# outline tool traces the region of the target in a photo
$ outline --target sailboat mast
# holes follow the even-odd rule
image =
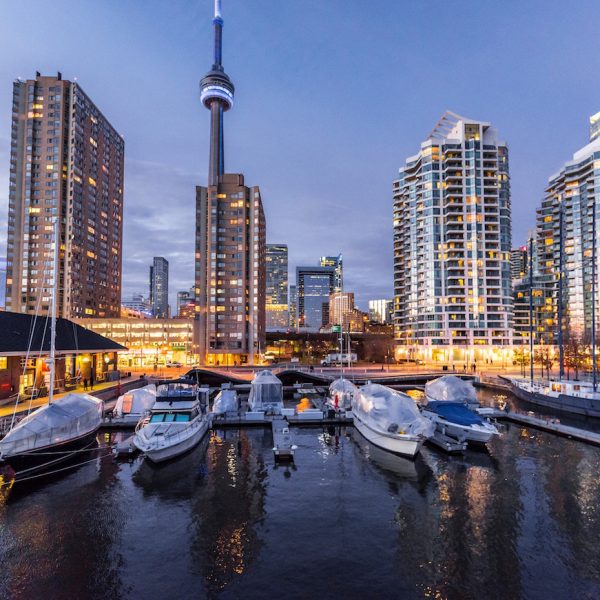
[[[55,382],[56,362],[55,356],[56,336],[57,304],[59,273],[59,220],[57,216],[55,221],[54,234],[53,280],[51,301],[51,327],[50,350],[50,371],[49,394],[49,404],[52,402]]]
[[[529,244],[529,334],[530,356],[530,378],[532,384],[534,375],[533,368],[533,237],[530,237]]]
[[[594,197],[592,201],[592,365],[593,391],[596,392],[597,386],[596,357],[596,334],[595,313],[596,291],[596,201]]]
[[[558,334],[559,356],[559,377],[562,381],[564,377],[564,348],[563,337],[562,314],[563,288],[563,224],[564,214],[562,200],[561,202],[559,212],[559,267],[558,306]]]

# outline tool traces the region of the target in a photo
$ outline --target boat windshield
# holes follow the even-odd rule
[[[168,383],[160,384],[157,388],[157,397],[167,397],[174,398],[195,396],[196,392],[196,388],[195,384],[190,384],[179,382],[172,383]]]
[[[189,422],[191,417],[191,413],[156,413],[151,416],[150,423],[175,422]]]

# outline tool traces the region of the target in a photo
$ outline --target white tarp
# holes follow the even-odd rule
[[[369,384],[359,388],[353,402],[353,412],[374,429],[386,432],[416,435],[422,435],[426,437],[433,435],[434,427],[433,423],[421,415],[413,399],[405,394],[379,384]]]
[[[263,370],[256,375],[251,384],[251,389],[248,401],[249,406],[252,411],[272,411],[278,413],[283,407],[283,391],[282,382],[268,370]]]
[[[120,396],[117,400],[113,412],[116,417],[121,418],[127,415],[143,415],[153,407],[156,401],[156,386],[151,384],[144,387],[131,390]]]
[[[216,397],[213,406],[213,413],[218,414],[223,414],[229,412],[237,412],[238,406],[237,392],[232,389],[222,389]]]
[[[36,410],[19,422],[0,442],[0,454],[3,458],[76,439],[94,431],[100,426],[103,412],[103,401],[84,393],[69,393],[55,401]]]
[[[428,401],[447,401],[473,404],[478,402],[475,389],[471,382],[452,375],[446,375],[427,383],[425,387],[426,396]]]
[[[347,409],[351,408],[353,396],[357,393],[357,388],[350,380],[343,378],[338,378],[331,383],[329,387],[329,393],[333,406],[337,397],[337,406],[340,408]]]

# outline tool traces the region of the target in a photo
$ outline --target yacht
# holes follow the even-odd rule
[[[568,413],[600,418],[600,391],[595,391],[591,382],[567,380],[551,381],[539,381],[521,378],[514,378],[502,377],[510,383],[512,393],[522,400],[535,405]]]
[[[422,414],[434,424],[437,432],[456,439],[470,443],[484,444],[488,442],[495,436],[499,435],[499,431],[493,423],[473,411],[478,405],[474,388],[471,383],[454,376],[445,376],[426,383],[425,389],[426,404],[422,409]]]
[[[382,449],[402,455],[412,457],[416,456],[426,439],[433,435],[434,429],[433,425],[421,415],[414,401],[408,395],[379,384],[368,384],[359,388],[352,401],[353,421],[356,428],[368,441]]]
[[[162,381],[157,383],[156,400],[149,416],[138,424],[133,441],[134,445],[153,462],[158,463],[174,458],[186,452],[196,446],[208,431],[210,423],[206,411],[208,404],[209,388],[199,388],[195,381],[186,379]]]

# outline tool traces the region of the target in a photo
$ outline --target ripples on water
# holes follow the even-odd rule
[[[600,449],[511,424],[488,452],[469,452],[463,457],[448,457],[428,448],[413,462],[375,448],[351,428],[296,430],[296,465],[275,466],[270,429],[218,430],[192,453],[158,468],[138,459],[129,463],[100,459],[57,478],[21,491],[13,488],[7,501],[0,500],[0,597],[17,598],[359,598],[600,598]],[[112,437],[102,435],[101,444],[110,443]]]

